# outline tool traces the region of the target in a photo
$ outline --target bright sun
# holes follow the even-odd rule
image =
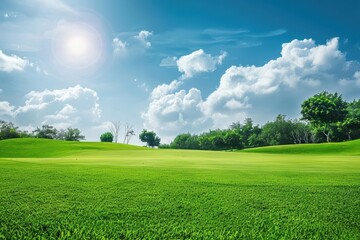
[[[98,63],[101,57],[103,48],[102,41],[100,35],[96,30],[96,29],[85,23],[64,23],[58,27],[53,43],[53,54],[57,63],[63,66],[74,69],[86,69],[92,67]]]
[[[69,55],[71,55],[74,57],[81,57],[85,55],[89,49],[89,44],[88,40],[84,37],[79,35],[76,35],[69,38],[66,43],[66,49]]]

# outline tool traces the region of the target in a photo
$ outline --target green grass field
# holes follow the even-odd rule
[[[360,141],[332,144],[283,146],[252,149],[235,152],[221,152],[178,150],[160,150],[117,144],[73,142],[33,139],[0,140],[0,239],[274,239],[360,239]]]

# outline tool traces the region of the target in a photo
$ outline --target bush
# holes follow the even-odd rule
[[[100,137],[101,142],[112,142],[114,137],[113,138],[113,134],[109,132],[105,132],[107,133],[103,133]]]

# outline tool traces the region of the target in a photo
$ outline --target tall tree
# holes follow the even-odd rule
[[[316,128],[323,133],[326,137],[326,141],[329,142],[331,141],[332,128],[333,128],[335,124],[344,120],[347,114],[347,103],[343,100],[341,95],[330,93],[324,91],[309,98],[302,103],[301,108],[302,108],[301,112],[303,119],[307,120]]]
[[[309,143],[310,140],[311,142],[311,130],[309,124],[307,124],[304,122],[303,122],[296,119],[292,121],[290,121],[291,127],[291,135],[293,139],[293,143],[298,144],[305,143]]]
[[[20,136],[20,134],[18,130],[18,126],[17,128],[13,123],[9,122],[10,123],[0,120],[0,140],[15,138],[19,138]]]
[[[188,144],[190,138],[192,137],[190,133],[184,133],[176,136],[174,140],[172,141],[170,146],[175,149],[189,149],[190,146]]]
[[[125,128],[124,144],[127,143],[125,144],[129,144],[130,141],[132,137],[133,135],[134,137],[135,133],[133,129],[133,126],[128,123],[126,123]]]
[[[293,139],[291,135],[291,123],[285,119],[285,115],[283,115],[279,114],[273,122],[269,122],[264,125],[262,129],[261,137],[266,145],[270,145],[287,144],[293,143]]]
[[[113,122],[109,122],[109,126],[108,127],[110,132],[112,133],[115,144],[116,143],[118,142],[118,138],[121,125],[120,121],[111,121]]]
[[[157,136],[155,132],[151,131],[148,131],[144,129],[140,134],[139,137],[142,142],[146,142],[148,147],[152,147],[159,146],[160,144],[161,139]]]
[[[57,129],[52,126],[48,125],[44,125],[40,128],[38,128],[35,130],[33,132],[35,136],[35,137],[40,138],[52,139],[56,139],[57,133],[58,132]]]
[[[230,129],[225,131],[224,140],[226,149],[242,149],[243,147],[241,136],[239,132],[234,130],[233,130]]]
[[[360,135],[360,99],[352,101],[348,104],[347,111],[348,111],[346,117],[344,121],[340,123],[340,127],[346,133],[348,140],[352,140],[352,134],[359,135]]]
[[[246,118],[241,128],[241,133],[244,145],[246,146],[250,146],[249,141],[250,136],[252,135],[253,129],[253,120],[250,118]]]
[[[69,141],[77,141],[84,140],[85,138],[85,136],[81,135],[81,131],[77,128],[67,128],[67,130],[65,132],[64,140]]]

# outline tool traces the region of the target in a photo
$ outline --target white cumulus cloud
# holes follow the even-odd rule
[[[145,30],[143,30],[139,32],[138,37],[142,43],[147,47],[145,48],[149,48],[151,47],[151,43],[148,39],[149,37],[153,35],[153,33]]]
[[[61,89],[38,91],[32,91],[25,95],[25,103],[22,105],[17,107],[13,106],[8,102],[0,102],[0,116],[9,116],[13,118],[7,119],[14,121],[20,126],[25,126],[29,125],[34,126],[39,126],[45,124],[49,124],[61,128],[72,126],[87,126],[91,125],[99,120],[101,116],[101,112],[99,104],[99,98],[97,92],[92,89],[76,85],[77,86]]]
[[[199,73],[204,72],[212,72],[216,70],[217,65],[221,65],[224,58],[226,57],[227,53],[225,52],[218,56],[213,57],[209,54],[206,53],[201,49],[198,50],[193,52],[188,55],[183,56],[179,58],[176,62],[178,67],[178,69],[182,74],[183,72],[182,79],[185,79],[190,78]]]
[[[147,112],[142,114],[142,117],[145,121],[145,128],[154,129],[165,136],[170,136],[177,133],[190,130],[195,131],[206,128],[208,124],[207,120],[204,116],[201,109],[202,99],[200,90],[193,88],[188,91],[183,90],[166,94],[152,100],[149,105]]]
[[[77,112],[76,107],[75,109],[72,105],[66,104],[61,110],[57,111],[56,112],[55,114],[51,115],[46,115],[45,117],[46,119],[55,120],[66,120],[70,118],[71,116],[72,115]]]
[[[9,72],[16,71],[20,71],[24,70],[25,67],[29,65],[29,64],[28,60],[24,59],[21,58],[15,55],[7,55],[0,50],[0,71]]]
[[[283,44],[280,58],[270,61],[262,66],[233,66],[226,70],[225,74],[221,78],[219,87],[208,97],[203,106],[206,113],[211,114],[221,112],[228,112],[229,109],[235,111],[234,106],[239,106],[238,110],[243,111],[251,100],[248,95],[255,97],[261,95],[273,94],[278,91],[283,87],[292,89],[299,88],[305,89],[310,88],[316,89],[320,87],[325,88],[337,85],[340,79],[353,78],[345,81],[355,81],[356,77],[354,73],[356,69],[360,69],[359,62],[346,61],[345,54],[338,50],[338,38],[333,38],[324,45],[317,45],[313,39],[296,40]],[[234,100],[239,104],[234,104]]]
[[[126,56],[130,54],[133,54],[131,55],[142,53],[146,51],[146,49],[150,48],[151,46],[150,38],[153,34],[152,32],[145,30],[143,30],[137,33],[132,32],[128,32],[120,33],[118,37],[113,38],[113,43],[112,41],[114,55],[120,57]]]
[[[9,102],[5,101],[0,101],[0,116],[8,116],[13,117],[14,115],[14,111],[15,107],[10,104]]]
[[[151,93],[151,99],[156,99],[161,98],[179,88],[179,87],[182,83],[182,82],[178,80],[174,80],[169,84],[162,84],[155,87]]]
[[[114,38],[113,41],[113,51],[115,55],[121,55],[126,53],[126,47],[127,43],[122,41],[118,38]]]

